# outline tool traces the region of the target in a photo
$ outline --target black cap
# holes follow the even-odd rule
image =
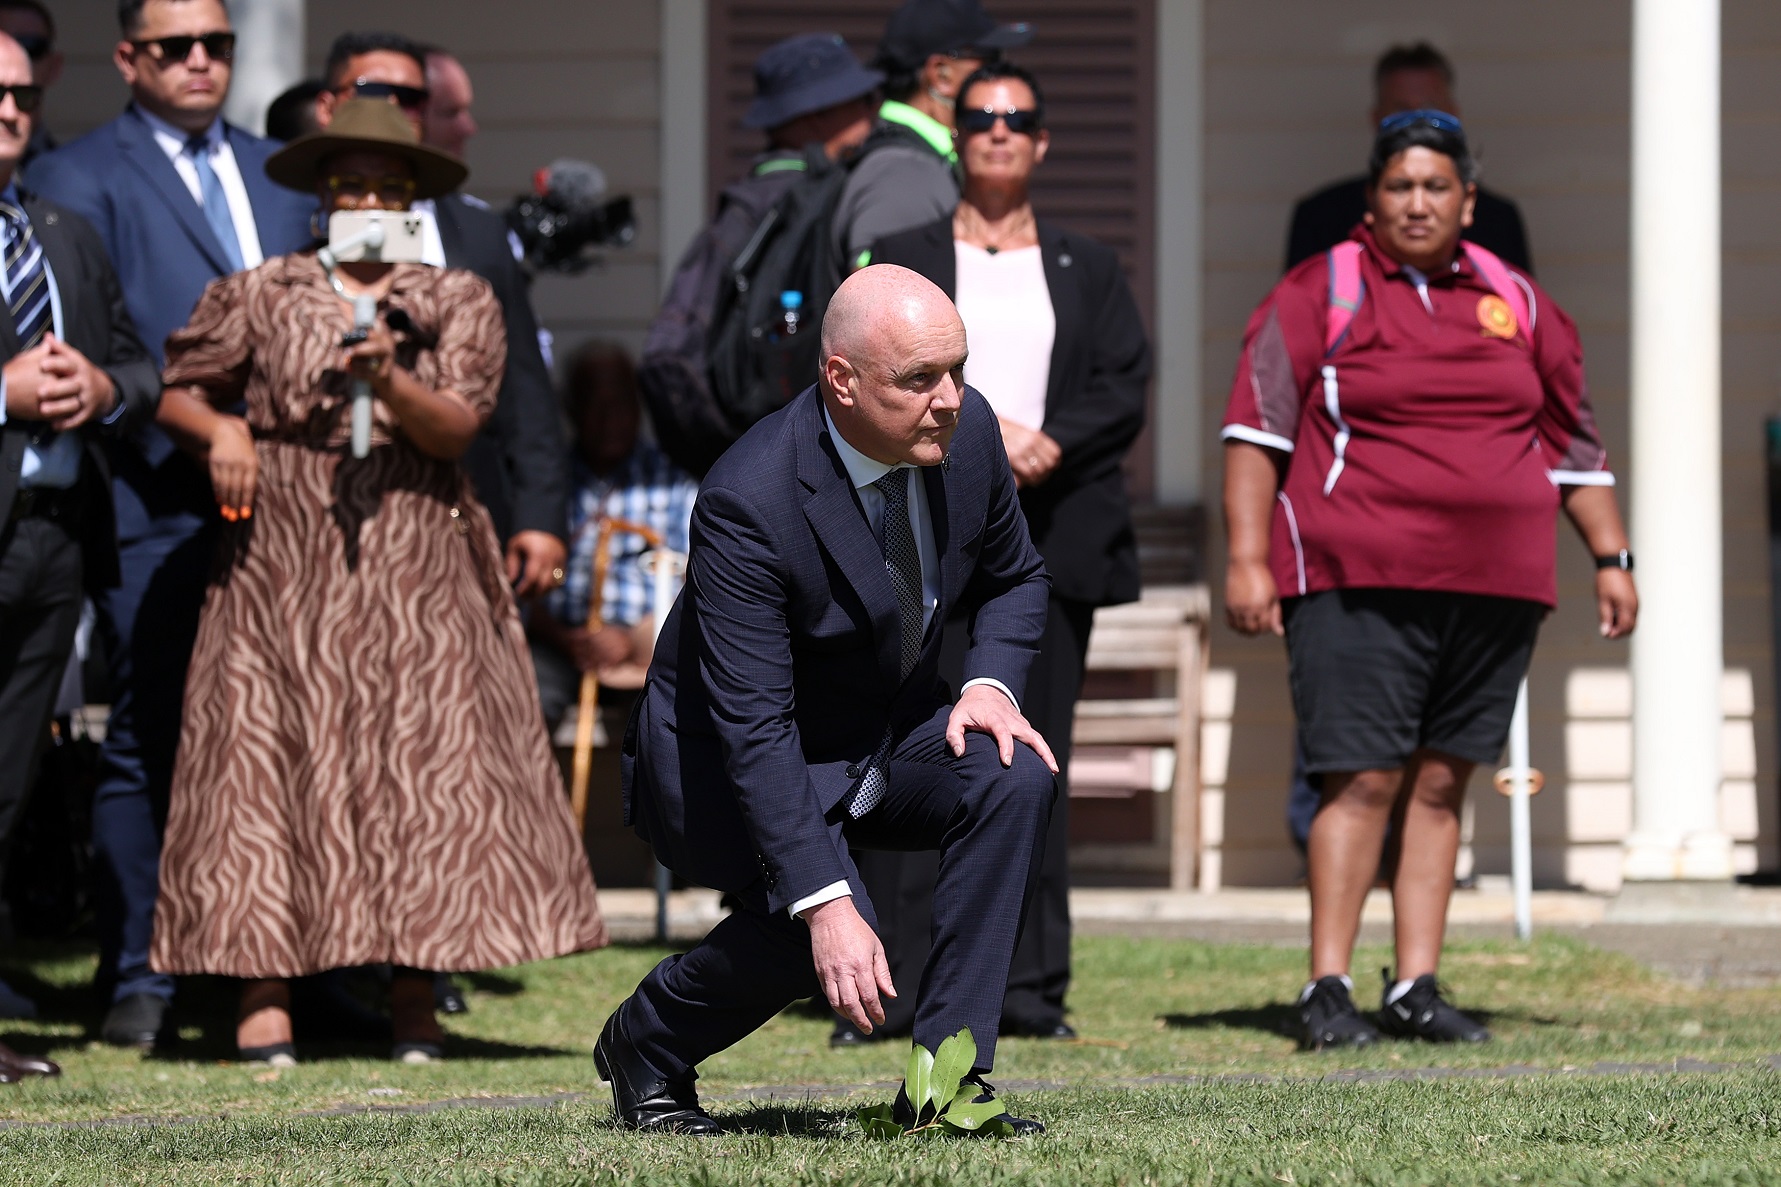
[[[833,33],[815,33],[795,36],[776,43],[758,56],[754,69],[756,95],[742,122],[750,128],[773,128],[797,118],[870,94],[884,81],[883,73],[862,66],[841,36]]]
[[[1004,50],[1027,44],[1034,34],[1030,23],[1000,25],[984,11],[980,0],[906,0],[890,17],[874,64],[890,69],[916,70],[933,54],[974,48]]]

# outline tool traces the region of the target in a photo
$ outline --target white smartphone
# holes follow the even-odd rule
[[[338,262],[373,261],[396,263],[418,263],[423,261],[424,229],[425,214],[406,211],[374,211],[336,211],[328,217],[329,254]],[[381,245],[373,247],[368,241],[377,239],[371,229],[375,224],[382,232]]]

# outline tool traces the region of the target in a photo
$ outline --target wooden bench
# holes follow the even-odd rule
[[[1152,696],[1086,697],[1079,702],[1073,732],[1072,799],[1089,799],[1108,794],[1106,772],[1119,766],[1102,747],[1129,747],[1128,780],[1142,777],[1146,757],[1161,761],[1149,765],[1160,776],[1148,789],[1161,793],[1149,844],[1074,846],[1077,864],[1096,871],[1136,875],[1165,872],[1171,889],[1190,889],[1195,885],[1199,840],[1201,686],[1207,663],[1210,596],[1204,584],[1148,586],[1138,602],[1096,610],[1087,657],[1090,689],[1096,673],[1133,672]]]

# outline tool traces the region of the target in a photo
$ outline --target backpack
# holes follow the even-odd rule
[[[1330,249],[1327,255],[1330,273],[1328,310],[1326,320],[1325,358],[1329,357],[1342,342],[1364,298],[1365,286],[1360,270],[1360,260],[1364,247],[1358,240],[1347,240]],[[1461,248],[1469,261],[1490,287],[1506,304],[1524,338],[1530,345],[1534,326],[1529,296],[1500,258],[1488,250],[1468,241],[1462,241]]]
[[[648,331],[637,379],[660,444],[677,465],[702,477],[721,454],[753,424],[781,406],[816,380],[821,320],[838,273],[829,244],[829,220],[848,172],[813,145],[800,158],[774,157],[722,192],[718,216],[692,243],[677,268],[661,309]],[[781,292],[801,292],[800,333],[782,336]]]
[[[637,380],[659,444],[675,463],[700,478],[745,431],[817,380],[821,323],[828,302],[847,270],[832,247],[831,224],[843,188],[855,165],[884,144],[926,144],[903,126],[880,121],[853,157],[832,163],[818,145],[809,146],[800,157],[776,156],[760,163],[748,177],[723,190],[716,219],[694,240],[678,266],[663,304],[647,334]],[[781,294],[790,290],[802,294],[799,333],[783,337]]]

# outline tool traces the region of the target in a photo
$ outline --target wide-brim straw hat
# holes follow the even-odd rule
[[[329,126],[297,138],[268,158],[264,167],[268,177],[280,186],[306,193],[315,193],[320,166],[329,158],[351,151],[383,152],[407,161],[414,172],[415,199],[436,198],[457,190],[468,176],[468,168],[454,155],[420,144],[412,126],[396,104],[383,99],[347,99],[336,106]]]

